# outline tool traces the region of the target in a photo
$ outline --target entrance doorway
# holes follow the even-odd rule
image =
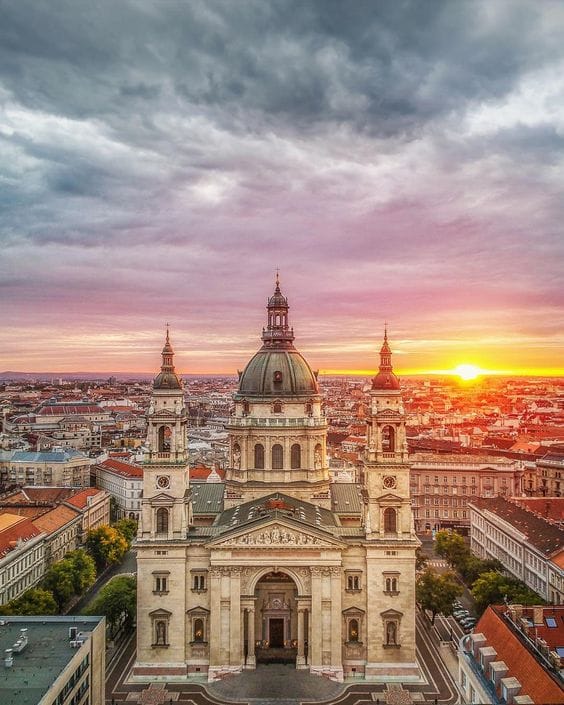
[[[270,648],[284,648],[284,619],[276,618],[269,618],[269,644]]]
[[[255,592],[255,608],[256,621],[254,627],[256,663],[296,663],[298,648],[298,615],[296,606],[297,588],[293,580],[286,573],[273,571],[263,576],[257,584]]]

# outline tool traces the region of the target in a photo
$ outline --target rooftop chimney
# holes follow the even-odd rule
[[[13,664],[13,659],[12,650],[13,649],[9,648],[5,650],[5,658],[4,663],[7,668],[11,668]]]

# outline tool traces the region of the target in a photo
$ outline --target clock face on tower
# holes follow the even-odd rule
[[[170,486],[170,480],[169,476],[166,476],[162,475],[157,477],[156,483],[158,488],[163,489],[168,489]]]
[[[383,484],[386,489],[392,489],[396,487],[396,478],[392,476],[386,476],[385,478],[384,476]]]

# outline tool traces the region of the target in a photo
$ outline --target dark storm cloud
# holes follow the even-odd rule
[[[295,303],[313,344],[317,334],[342,336],[343,316],[359,321],[385,318],[394,307],[405,328],[427,325],[434,302],[440,302],[450,325],[460,311],[490,306],[491,330],[499,325],[505,309],[530,323],[533,306],[553,314],[562,303],[560,281],[564,115],[564,7],[556,2],[340,1],[109,2],[0,0],[0,236],[3,247],[0,269],[11,323],[60,317],[73,310],[93,321],[96,313],[128,317],[131,328],[185,307],[194,331],[212,325],[235,339],[262,325],[261,303],[277,264],[304,300]],[[236,312],[257,307],[244,334]],[[330,295],[335,321],[321,321]]]

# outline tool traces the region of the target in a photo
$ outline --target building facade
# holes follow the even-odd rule
[[[419,543],[414,533],[409,493],[409,471],[401,389],[391,366],[391,353],[386,336],[380,355],[380,370],[372,382],[363,486],[350,486],[361,507],[342,521],[332,494],[326,458],[326,425],[315,373],[294,346],[294,334],[288,320],[288,303],[277,282],[267,306],[267,324],[262,333],[262,346],[241,373],[233,411],[227,426],[230,458],[224,485],[224,496],[212,525],[202,526],[194,518],[194,505],[187,464],[187,417],[181,380],[176,376],[168,333],[148,413],[148,453],[144,466],[142,510],[137,543],[138,570],[137,659],[132,674],[138,679],[206,674],[210,681],[279,658],[295,662],[296,667],[337,680],[356,673],[368,678],[406,680],[419,678],[415,649],[415,551]]]
[[[58,616],[2,616],[0,631],[0,648],[4,656],[0,697],[5,703],[36,703],[40,705],[105,705],[105,618],[97,616]]]
[[[110,458],[96,465],[96,485],[110,494],[115,502],[116,519],[126,518],[139,519],[143,482],[143,470],[137,465],[114,458]]]
[[[473,633],[461,638],[458,651],[459,673],[459,686],[465,702],[475,704],[489,704],[524,705],[536,703],[557,704],[564,702],[564,659],[561,646],[564,635],[564,606],[559,608],[538,606],[505,605],[488,607],[478,622]]]
[[[523,470],[518,461],[498,458],[452,455],[435,455],[419,453],[411,455],[410,488],[416,532],[446,529],[451,529],[466,535],[470,527],[470,513],[468,504],[477,497],[511,496],[521,494]]]
[[[474,554],[485,559],[496,559],[501,562],[505,570],[523,582],[548,602],[559,605],[564,603],[564,528],[514,501],[497,498],[487,499],[475,499],[470,505],[471,523],[471,549]]]

